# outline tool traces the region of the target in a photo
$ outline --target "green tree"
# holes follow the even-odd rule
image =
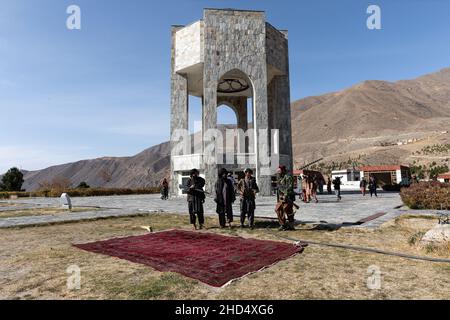
[[[431,168],[430,171],[430,179],[435,180],[437,179],[438,175],[443,174],[448,172],[449,170],[448,166],[444,165],[443,166],[439,166]]]
[[[24,181],[22,172],[17,168],[11,168],[2,178],[1,184],[0,185],[0,189],[4,190],[5,191],[22,191],[22,186]]]
[[[89,189],[90,187],[87,183],[83,181],[84,182],[82,182],[78,185],[77,189]]]
[[[422,180],[423,179],[425,179],[426,175],[426,168],[421,165],[410,165],[410,167],[412,175],[414,175],[418,178]]]

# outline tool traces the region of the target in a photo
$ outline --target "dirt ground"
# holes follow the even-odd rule
[[[158,272],[149,267],[114,258],[82,251],[71,246],[72,243],[81,243],[147,233],[140,227],[151,225],[155,231],[177,228],[190,230],[187,216],[160,214],[154,214],[146,217],[124,218],[19,229],[0,230],[0,299],[7,299],[312,299],[450,299],[450,264],[418,261],[389,256],[311,245],[301,254],[239,280],[224,288],[216,289],[178,274]],[[219,222],[211,217],[207,219],[208,232],[279,241],[284,241],[273,234],[279,234],[297,239],[312,240],[323,242],[364,246],[417,255],[450,258],[450,247],[420,247],[415,240],[437,223],[435,219],[424,216],[405,215],[374,230],[347,228],[331,231],[306,230],[311,226],[302,226],[297,231],[278,233],[276,223],[259,221],[256,230],[243,229],[221,230],[214,227]],[[81,289],[73,291],[67,290],[68,268],[71,264],[81,267]],[[381,289],[370,290],[367,284],[372,275],[371,270],[381,270]]]
[[[91,211],[95,211],[95,208],[73,208],[70,212],[66,209],[60,208],[40,208],[36,209],[30,209],[16,210],[0,211],[0,218],[12,218],[29,216],[52,215],[58,215],[74,213],[80,212]]]
[[[0,202],[0,207],[12,207],[17,205],[15,203],[5,202]]]

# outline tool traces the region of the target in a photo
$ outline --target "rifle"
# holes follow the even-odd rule
[[[200,192],[206,194],[210,194],[210,193],[200,189],[192,189],[186,188],[186,186],[181,184],[180,183],[179,188],[184,190],[186,192],[191,191],[195,191]]]
[[[193,191],[202,192],[200,193],[208,194],[209,196],[210,193],[206,191],[199,189],[193,189]]]
[[[284,194],[282,197],[280,197],[277,203],[277,208],[279,208],[279,206],[283,206],[286,202]],[[293,207],[297,210],[301,209],[300,208],[295,202],[292,202]]]

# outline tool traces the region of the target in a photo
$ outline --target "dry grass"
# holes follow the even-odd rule
[[[0,207],[12,207],[17,205],[16,203],[4,202],[0,202]]]
[[[31,216],[52,215],[60,215],[73,213],[89,211],[94,211],[98,209],[92,208],[74,208],[70,211],[66,209],[60,208],[31,208],[33,209],[12,210],[4,211],[0,211],[0,218],[11,218]]]
[[[146,217],[125,218],[32,228],[0,230],[0,298],[45,299],[53,298],[58,299],[450,299],[450,265],[410,260],[394,257],[321,247],[311,246],[302,254],[281,262],[272,267],[244,278],[223,289],[215,289],[175,273],[160,273],[149,267],[114,258],[85,252],[72,247],[70,243],[81,243],[146,233],[138,226],[151,225],[157,231],[175,228],[189,229],[187,216],[157,214]],[[436,224],[435,220],[418,216],[406,216],[389,223],[376,231],[348,228],[331,232],[299,230],[283,234],[295,238],[372,247],[421,255],[450,257],[450,251],[434,251],[427,253],[425,249],[410,242],[411,237],[418,232],[424,232]],[[266,229],[276,232],[276,224],[258,222],[259,229],[252,231],[245,229],[221,230],[212,228],[205,231],[263,239],[280,240]],[[68,291],[66,287],[67,276],[66,267],[76,264],[82,268],[82,288],[78,291]],[[377,265],[382,270],[382,290],[371,290],[367,289],[368,266]],[[217,225],[216,219],[207,218],[207,226]]]

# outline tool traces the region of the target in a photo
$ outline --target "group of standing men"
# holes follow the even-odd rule
[[[254,229],[255,223],[256,195],[260,191],[252,169],[245,169],[245,175],[236,185],[232,174],[223,168],[219,172],[215,187],[214,201],[216,205],[216,212],[219,217],[219,228],[232,227],[233,219],[233,206],[238,196],[240,200],[240,224],[243,229],[247,219],[249,228]],[[295,211],[300,208],[295,204],[296,198],[293,176],[289,174],[285,166],[280,166],[277,171],[277,203],[275,209],[280,226],[280,230],[294,230],[295,218]],[[203,229],[205,224],[204,211],[204,205],[206,198],[206,193],[204,189],[206,182],[197,169],[193,169],[190,173],[190,177],[184,187],[187,197],[190,221],[195,230]],[[318,203],[317,190],[325,181],[320,181],[320,177],[313,173],[304,175],[298,180],[303,201],[308,203],[313,199]],[[378,184],[376,179],[372,174],[368,182],[363,178],[360,185],[362,194],[366,195],[367,185],[371,196],[377,196],[377,190]],[[339,176],[334,179],[328,178],[327,189],[330,194],[332,183],[339,202],[341,198],[341,180]],[[162,182],[161,199],[168,200],[168,182],[165,178]]]
[[[253,230],[255,225],[256,194],[259,193],[259,188],[255,178],[253,178],[253,169],[246,169],[244,173],[245,175],[236,185],[232,174],[223,168],[219,172],[218,178],[215,184],[214,202],[216,203],[216,212],[219,216],[219,222],[220,228],[232,227],[233,219],[233,207],[238,195],[240,202],[240,219],[241,227],[244,228],[246,220],[248,220],[248,226]],[[294,180],[293,176],[289,174],[285,166],[280,166],[277,171],[277,203],[275,209],[280,226],[280,230],[294,230],[295,218],[295,211],[299,209],[295,202]],[[206,199],[206,193],[204,189],[206,182],[200,175],[200,173],[196,168],[190,171],[190,177],[184,187],[187,194],[190,222],[196,230],[204,228],[205,221],[203,205]],[[304,202],[309,202],[313,199],[318,203],[317,194],[317,189],[322,183],[317,175],[311,174],[305,174],[297,181],[300,185],[301,195]],[[377,190],[378,184],[375,176],[370,176],[369,181],[363,178],[360,185],[362,194],[366,195],[367,185],[371,196],[375,195],[377,198]],[[341,193],[341,180],[339,176],[334,179],[328,179],[327,190],[331,194],[331,183],[333,185],[338,201],[342,200]],[[165,200],[168,199],[168,191],[169,183],[165,178],[162,183],[161,198]]]
[[[253,169],[245,169],[245,176],[239,181],[235,187],[234,180],[228,171],[224,168],[219,171],[218,178],[215,184],[215,189],[214,200],[216,204],[216,212],[219,217],[219,222],[220,228],[232,227],[233,219],[233,204],[236,200],[236,194],[240,200],[240,220],[241,228],[244,228],[247,219],[249,228],[254,229],[255,225],[256,194],[260,192],[256,180],[253,176]],[[298,208],[294,203],[295,197],[293,177],[287,173],[286,167],[282,166],[278,169],[277,176],[277,199],[276,212],[281,226],[279,230],[294,230],[295,216],[294,207]],[[204,209],[203,205],[206,199],[204,188],[205,184],[205,180],[200,176],[198,170],[194,169],[190,172],[190,176],[185,187],[185,191],[188,195],[187,199],[190,217],[190,222],[196,230],[205,228]]]
[[[233,205],[236,200],[236,192],[234,182],[227,170],[223,168],[219,172],[218,178],[215,184],[215,191],[214,200],[216,204],[216,212],[219,217],[219,223],[221,228],[225,228],[227,225],[231,228],[233,220]],[[203,204],[206,198],[204,188],[205,184],[205,180],[199,176],[199,170],[193,169],[190,174],[190,178],[186,183],[185,190],[189,198],[187,198],[191,224],[193,225],[195,230],[204,228],[204,211]],[[241,226],[243,227],[245,223],[245,219],[248,218],[250,228],[254,228],[254,212],[256,207],[255,203],[256,195],[259,191],[259,189],[251,169],[246,169],[244,178],[239,181],[237,189],[241,202]]]

